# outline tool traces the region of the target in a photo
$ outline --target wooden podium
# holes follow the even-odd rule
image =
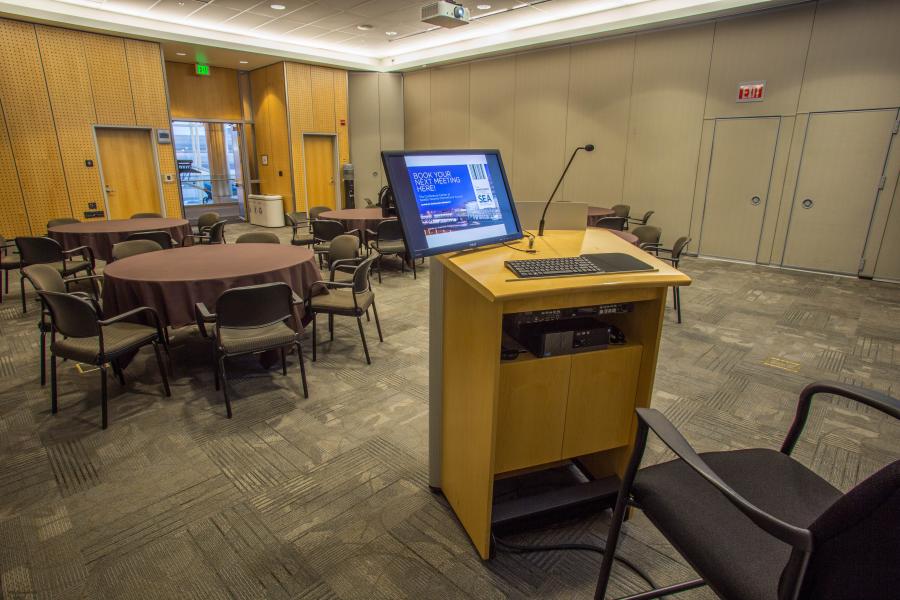
[[[503,246],[440,256],[432,262],[430,366],[430,477],[432,486],[442,490],[482,558],[489,558],[494,480],[575,460],[596,479],[614,483],[622,475],[633,444],[636,427],[634,409],[650,403],[668,286],[690,285],[690,278],[603,228],[584,231],[550,231],[535,240],[536,254],[525,254]],[[502,321],[504,314],[632,302],[632,312],[602,317],[625,333],[627,343],[601,350],[539,359],[528,352],[513,360],[501,360]],[[603,252],[628,253],[659,269],[653,272],[520,280],[504,267],[504,260],[560,257]],[[516,247],[528,247],[523,239]]]

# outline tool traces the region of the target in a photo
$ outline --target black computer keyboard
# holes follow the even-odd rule
[[[531,278],[554,277],[598,274],[604,271],[586,259],[580,256],[543,259],[505,261],[505,266],[520,278]]]

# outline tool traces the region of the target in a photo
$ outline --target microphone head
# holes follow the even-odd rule
[[[588,152],[592,152],[594,149],[595,148],[593,144],[586,144],[584,147],[584,149]]]

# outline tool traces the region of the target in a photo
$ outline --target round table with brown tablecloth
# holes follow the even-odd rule
[[[609,208],[597,207],[588,207],[587,225],[589,226],[596,227],[599,220],[603,218],[611,217],[615,216],[615,211]]]
[[[283,281],[290,285],[297,295],[306,298],[312,283],[322,279],[311,250],[290,245],[260,244],[259,243],[199,245],[140,254],[111,263],[104,269],[103,301],[104,313],[112,316],[140,306],[148,306],[156,310],[164,325],[177,327],[195,323],[195,303],[202,302],[214,312],[217,299],[224,291],[236,287]]]
[[[48,233],[50,237],[58,242],[65,248],[73,248],[86,245],[91,248],[95,257],[108,262],[112,257],[112,246],[127,239],[131,233],[150,231],[165,231],[179,244],[192,233],[189,221],[181,218],[148,218],[144,219],[126,219],[102,221],[91,221],[61,225],[49,228]]]
[[[634,245],[639,245],[639,238],[630,232],[617,230],[609,229],[610,233],[614,234],[626,241]]]
[[[345,226],[347,230],[359,229],[363,240],[366,238],[365,234],[367,229],[375,231],[378,224],[385,220],[381,208],[354,208],[352,209],[342,209],[323,212],[319,216],[320,219],[324,219],[341,221]]]

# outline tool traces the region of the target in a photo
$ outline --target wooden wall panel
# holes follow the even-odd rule
[[[473,62],[470,67],[470,93],[469,97],[470,115],[470,146],[474,148],[496,148],[500,150],[507,176],[511,181],[515,172],[515,84],[516,78],[515,57],[505,57],[498,59],[486,60]]]
[[[135,125],[134,102],[130,83],[129,66],[126,58],[124,39],[89,33],[83,33],[83,41],[91,78],[91,83],[98,123],[108,125]]]
[[[566,159],[575,147],[593,142],[597,149],[592,153],[583,153],[576,158],[566,178],[561,199],[606,207],[619,203],[622,197],[628,123],[630,110],[635,37],[630,36],[614,40],[572,47],[571,64],[566,135]]]
[[[286,101],[290,131],[290,136],[295,204],[292,210],[307,211],[306,200],[304,171],[305,159],[303,152],[302,131],[311,129],[313,125],[313,118],[310,73],[310,65],[289,62],[284,64],[287,93]],[[256,125],[257,136],[259,133],[259,125]],[[257,106],[255,96],[254,97],[254,107]]]
[[[63,164],[71,206],[75,217],[81,219],[85,211],[90,210],[89,203],[95,203],[99,207],[104,207],[99,166],[86,167],[85,160],[90,159],[96,162],[96,148],[91,124],[96,122],[90,78],[83,46],[83,33],[75,31],[45,26],[36,26],[36,30]]]
[[[638,35],[636,41],[632,104],[628,135],[623,201],[632,206],[632,213],[639,214],[647,210],[656,210],[652,224],[662,227],[664,243],[669,243],[689,231],[693,196],[700,142],[714,25],[709,23],[692,27]]]
[[[431,92],[430,86],[431,76],[431,70],[408,73],[404,74],[403,100],[404,104],[404,138],[406,147],[413,150],[420,149],[428,149],[431,145],[431,118],[430,114]]]
[[[459,66],[436,68],[431,73],[430,108],[431,148],[465,148],[469,146],[469,64]]]
[[[29,220],[33,234],[41,235],[45,232],[46,222],[54,217],[72,216],[53,118],[34,25],[0,19],[0,85],[0,99],[23,197],[29,212]],[[6,57],[16,57],[12,61]]]
[[[313,130],[317,132],[335,132],[334,88],[334,73],[332,69],[312,65],[310,69],[311,93],[313,100]]]
[[[334,118],[333,129],[337,134],[338,140],[338,152],[339,166],[350,161],[349,132],[349,112],[348,89],[348,73],[342,70],[332,69],[334,86],[333,91]]]
[[[27,236],[31,234],[28,218],[23,199],[15,162],[7,128],[4,120],[0,118],[0,234],[9,239],[19,236]]]
[[[176,119],[212,119],[238,121],[243,120],[241,100],[238,81],[238,70],[212,66],[210,76],[200,76],[195,73],[195,65],[166,61],[165,66],[172,117]]]
[[[254,118],[257,141],[257,160],[261,194],[282,195],[285,211],[294,210],[294,196],[292,183],[291,142],[289,131],[285,86],[285,63],[277,63],[251,72],[251,82],[254,110]],[[264,165],[261,157],[266,154],[268,164]]]
[[[804,4],[799,6],[752,15],[723,20],[716,23],[713,54],[709,75],[709,93],[706,108],[706,118],[718,118],[735,116],[792,115],[796,112],[816,4]],[[763,102],[736,103],[736,98],[739,82],[766,80],[766,96]]]
[[[798,112],[851,110],[900,106],[900,32],[900,3],[895,0],[855,0],[851,2],[821,0],[817,7]]]
[[[513,192],[517,201],[546,201],[554,186],[564,164],[566,154],[570,151],[565,138],[570,62],[570,47],[516,56],[515,117],[515,174],[512,181]]]

